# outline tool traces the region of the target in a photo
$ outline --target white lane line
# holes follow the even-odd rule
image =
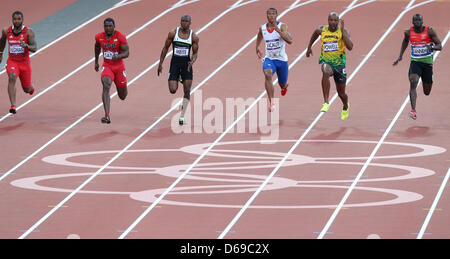
[[[73,33],[79,30],[88,24],[102,16],[109,12],[122,6],[127,0],[123,0],[118,3],[117,3],[110,8],[104,11],[92,18],[80,25],[63,35],[59,37],[51,42],[40,48],[35,52],[30,55],[30,57],[32,57],[63,39]],[[6,72],[6,71],[7,70],[3,69],[0,73],[0,75]]]
[[[436,196],[431,208],[430,209],[424,222],[418,235],[417,239],[422,239],[423,236],[431,218],[436,208],[438,202],[444,190],[449,178],[450,174],[450,168],[449,168],[445,177]]]
[[[434,212],[436,208],[438,202],[441,196],[449,178],[450,174],[450,168],[449,168],[445,177],[436,196],[424,222],[418,235],[417,239],[421,239],[422,238]],[[449,30],[447,34],[441,45],[445,45],[450,36],[450,32]]]
[[[95,58],[91,58],[83,64],[50,86],[40,91],[35,95],[19,106],[15,109],[18,111],[41,96],[55,87],[76,73],[84,68],[88,65],[95,60]],[[185,2],[187,0],[180,0],[169,8],[164,11],[137,29],[126,36],[127,40],[133,36],[169,12],[175,9],[185,5],[193,3],[200,0],[193,0]],[[0,122],[12,115],[11,113],[6,113],[1,119],[0,117]],[[114,7],[117,8],[121,6],[121,5]],[[124,1],[120,2],[121,3]]]
[[[181,103],[181,101],[175,105],[158,120],[154,123],[142,133],[133,141],[128,145],[120,152],[118,153],[95,173],[85,181],[50,211],[43,217],[39,220],[29,229],[25,233],[18,238],[23,239],[32,232],[49,217],[55,212],[77,193],[93,179],[108,166],[113,162],[121,155],[125,152],[140,139],[144,136],[158,123],[166,116],[172,111],[176,109]],[[232,10],[247,4],[245,3],[240,3],[244,0],[240,0],[219,15],[220,18]],[[213,73],[215,74],[220,70],[228,63],[237,56],[242,49],[236,53],[217,69]],[[96,109],[102,106],[101,102],[100,104],[76,122],[77,123],[86,117]],[[136,80],[143,75],[158,63],[156,63],[145,70],[137,77],[133,80]],[[212,22],[210,22],[197,32],[198,34],[212,24]],[[211,75],[201,83],[207,82],[205,81],[213,76]],[[192,92],[192,93],[202,85],[198,85]],[[57,137],[63,134],[63,132],[67,132],[68,128],[62,132]],[[248,2],[254,2],[258,0],[253,0]],[[217,19],[213,19],[213,21],[217,21]],[[71,127],[75,126],[73,123]],[[116,92],[113,96],[117,95]]]
[[[1,181],[18,168],[28,161],[33,157],[44,149],[49,145],[66,133],[75,126],[83,120],[89,116],[96,110],[102,106],[102,102],[95,107],[76,121],[62,131],[57,135],[19,163],[15,166],[6,172],[0,177],[0,181]],[[136,33],[163,16],[165,14],[176,8],[199,0],[195,0],[188,2],[184,3],[185,0],[180,0],[175,4],[171,7],[160,14],[139,28],[134,31],[126,37],[128,38],[132,36]],[[43,94],[46,91],[50,90],[50,88],[63,81],[68,77],[75,73],[79,70],[83,68],[91,62],[95,60],[95,58],[93,58],[87,62],[77,69],[62,79],[57,82],[52,86],[48,88],[44,91],[39,94]],[[129,82],[129,86],[130,85],[139,78],[143,76],[149,69],[143,72]],[[110,96],[113,97],[117,95],[117,92],[116,92]],[[22,106],[27,104],[30,100],[22,105]],[[33,98],[37,98],[39,95]],[[6,116],[2,118],[3,120]]]
[[[133,230],[136,225],[149,213],[150,213],[153,208],[156,207],[159,202],[179,183],[195,166],[206,154],[215,144],[222,139],[227,132],[229,132],[232,127],[241,119],[243,115],[235,120],[233,124],[228,127],[214,143],[210,146],[195,160],[193,164],[175,180],[156,200],[136,219],[118,239],[122,239],[132,230]],[[300,0],[296,0],[292,5],[277,17],[280,18],[290,11],[298,7],[311,3],[318,1],[316,0],[312,0],[299,4]],[[236,54],[240,52],[255,40],[257,39],[255,35],[251,40],[246,43]],[[255,105],[260,98],[266,93],[264,92],[260,96],[247,110],[244,114]],[[289,67],[291,67],[297,62],[295,62]]]
[[[291,148],[288,152],[259,187],[257,190],[250,198],[246,203],[222,232],[217,239],[223,239],[225,236],[231,229],[254,200],[257,196],[268,183],[273,176],[274,176],[281,166],[287,159],[304,138],[320,119],[323,115],[323,113],[319,113],[319,114],[303,134]],[[374,2],[376,0],[368,0],[370,1],[363,2],[357,5],[353,5],[357,2],[356,1],[352,2],[339,16],[342,17],[349,11],[356,8],[366,4]],[[306,54],[306,49],[304,51],[299,57],[299,58]],[[363,60],[360,64],[365,63],[368,58]],[[356,74],[359,69],[353,72],[352,76]],[[264,91],[260,98],[266,93]],[[248,108],[245,112],[249,112]],[[347,81],[350,82],[351,78]],[[319,40],[318,38],[315,43]],[[331,100],[330,106],[332,102]]]
[[[363,166],[355,179],[350,186],[340,202],[336,208],[318,237],[318,239],[322,239],[330,227],[337,215],[340,211],[359,180],[373,159],[378,150],[393,127],[398,119],[404,108],[407,104],[409,100],[408,95],[405,100],[395,116],[370,155],[368,159]],[[410,7],[404,10],[394,22],[392,26],[386,32],[380,40],[384,40],[387,35],[394,27],[403,16],[405,14],[416,7],[424,5],[435,1],[431,0],[430,1],[426,1],[415,5],[409,4]],[[435,52],[434,59],[438,56],[440,52]],[[420,85],[420,79],[419,82]]]

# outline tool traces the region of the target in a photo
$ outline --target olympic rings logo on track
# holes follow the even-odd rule
[[[208,201],[211,197],[223,201],[236,201],[231,195],[255,192],[268,175],[255,172],[262,169],[266,172],[275,168],[285,154],[280,152],[225,148],[249,144],[262,144],[258,139],[249,141],[232,141],[219,143],[216,148],[211,151],[206,155],[217,162],[202,162],[183,178],[190,184],[194,181],[200,181],[199,185],[177,186],[159,203],[166,205],[229,208],[241,208],[242,204],[218,204],[192,201],[194,196],[196,200],[206,195]],[[346,189],[354,179],[306,180],[298,180],[281,177],[282,171],[273,177],[263,191],[278,191],[296,188]],[[96,178],[121,175],[129,175],[156,176],[177,179],[191,164],[181,164],[162,167],[144,167],[110,166],[105,168],[112,171],[100,173]],[[394,197],[394,199],[346,204],[344,207],[363,207],[399,204],[420,200],[423,196],[414,192],[376,187],[356,186],[354,190],[369,192],[377,192]],[[296,154],[292,154],[281,167],[299,167],[298,171],[301,179],[301,166],[308,164],[326,164],[361,167],[368,157],[314,157]],[[52,180],[52,185],[56,184],[54,179],[68,179],[76,177],[89,177],[93,172],[70,173],[47,175],[18,179],[10,183],[14,186],[34,190],[71,193],[73,189],[46,186],[37,182]],[[406,174],[397,174],[393,176],[382,176],[373,178],[373,172],[370,178],[360,179],[358,183],[363,183],[406,180],[430,176],[436,173],[429,169],[411,166],[372,162],[371,167],[406,171]],[[46,163],[73,167],[90,168],[102,168],[98,165],[74,162],[68,160],[76,157],[111,154],[115,154],[120,151],[92,151],[48,156],[42,159]],[[404,148],[413,148],[422,150],[414,153],[375,156],[373,160],[401,158],[410,158],[435,155],[446,152],[444,148],[428,145],[393,142],[385,142],[384,145],[392,145]],[[135,200],[152,204],[167,188],[155,188],[142,191],[104,191],[80,190],[79,193],[92,194],[126,195]],[[178,149],[157,149],[129,150],[126,154],[141,153],[166,153],[181,152],[193,155],[200,155],[211,143],[205,143],[182,147]],[[287,204],[283,200],[282,205],[277,204],[253,205],[249,208],[276,209],[333,208],[338,204],[318,204],[314,205],[302,204]],[[304,140],[305,144],[309,143],[316,144],[324,143],[347,144],[377,144],[375,141],[337,140]],[[278,143],[292,143],[296,140],[279,140]],[[301,197],[294,200],[298,203],[302,201]],[[205,185],[204,182],[221,183]],[[180,197],[191,195],[188,200]],[[333,174],[326,176],[332,178]],[[224,195],[222,200],[219,195]]]

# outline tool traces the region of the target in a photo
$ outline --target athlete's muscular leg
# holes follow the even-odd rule
[[[175,94],[178,88],[178,81],[174,80],[169,80],[168,82],[169,90],[171,94]]]
[[[183,99],[182,106],[181,117],[184,117],[188,105],[190,100],[190,93],[192,84],[192,80],[184,80],[183,83],[184,94]]]
[[[341,100],[343,104],[343,110],[347,110],[348,108],[348,97],[346,93],[345,92],[346,84],[336,84],[336,87],[338,95]]]
[[[109,117],[110,111],[110,90],[112,82],[112,80],[110,77],[106,76],[103,76],[101,80],[103,86],[102,99],[104,107],[105,112]]]
[[[117,91],[118,95],[121,100],[125,100],[128,94],[128,92],[127,87],[117,87]]]
[[[321,67],[322,73],[323,73],[322,80],[322,88],[324,100],[325,103],[329,103],[330,82],[330,77],[333,76],[333,71],[332,67],[328,64],[327,63],[323,63]]]
[[[416,74],[411,74],[409,75],[410,87],[410,94],[409,92],[411,107],[414,111],[416,108],[417,91],[416,90],[419,80],[419,76]]]
[[[431,92],[432,87],[432,83],[423,83],[423,88],[424,94],[428,96]]]
[[[265,88],[267,92],[269,99],[269,103],[271,103],[271,102],[274,97],[274,90],[272,82],[272,77],[273,73],[271,69],[266,69],[262,72],[264,72],[265,80]]]
[[[15,86],[17,77],[15,73],[13,72],[12,72],[8,74],[8,92],[10,101],[12,106],[15,106],[16,104],[16,90]]]

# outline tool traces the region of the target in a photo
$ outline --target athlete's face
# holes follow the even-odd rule
[[[423,21],[421,16],[414,16],[412,22],[413,25],[415,29],[421,29],[423,25]]]
[[[183,30],[188,30],[190,27],[191,22],[189,18],[185,17],[182,17],[181,20],[180,24]]]
[[[273,24],[276,23],[277,17],[277,12],[273,10],[268,10],[267,12],[267,16],[268,22]]]
[[[16,14],[12,17],[12,21],[15,28],[20,28],[22,25],[23,21],[23,17],[21,15],[17,14]]]
[[[115,27],[113,23],[113,22],[108,21],[104,23],[104,28],[105,34],[109,36],[113,35]]]
[[[328,18],[328,24],[330,29],[334,31],[335,30],[337,29],[339,22],[339,17],[335,15],[329,15]]]

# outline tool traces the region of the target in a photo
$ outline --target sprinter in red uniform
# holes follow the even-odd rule
[[[419,14],[414,14],[412,21],[413,26],[404,31],[404,38],[402,42],[400,54],[397,60],[393,64],[395,67],[402,58],[403,54],[407,47],[409,42],[411,42],[411,61],[409,71],[410,91],[409,96],[410,94],[411,111],[409,113],[409,117],[415,120],[417,119],[416,108],[416,104],[417,94],[416,90],[420,77],[422,81],[423,90],[425,95],[429,95],[431,91],[433,82],[433,51],[438,50],[438,51],[442,50],[442,44],[436,33],[431,26],[423,26],[423,17]]]
[[[12,14],[12,18],[13,26],[2,29],[2,35],[0,39],[0,63],[3,58],[3,52],[7,40],[9,45],[8,52],[8,57],[6,69],[8,76],[8,92],[11,104],[9,112],[15,115],[16,111],[16,90],[15,86],[17,77],[19,77],[24,92],[31,95],[35,92],[31,82],[31,70],[29,52],[35,52],[37,49],[34,32],[28,27],[23,25],[23,12],[17,11]]]
[[[115,83],[118,95],[121,100],[125,100],[128,93],[127,88],[127,82],[124,63],[122,59],[129,57],[129,47],[125,36],[115,29],[115,21],[111,18],[104,19],[104,32],[95,35],[95,71],[99,72],[99,59],[100,51],[103,50],[103,57],[104,61],[102,65],[101,76],[101,80],[103,87],[102,99],[106,116],[101,119],[101,122],[109,124],[111,122],[110,117],[110,89],[113,81]]]

